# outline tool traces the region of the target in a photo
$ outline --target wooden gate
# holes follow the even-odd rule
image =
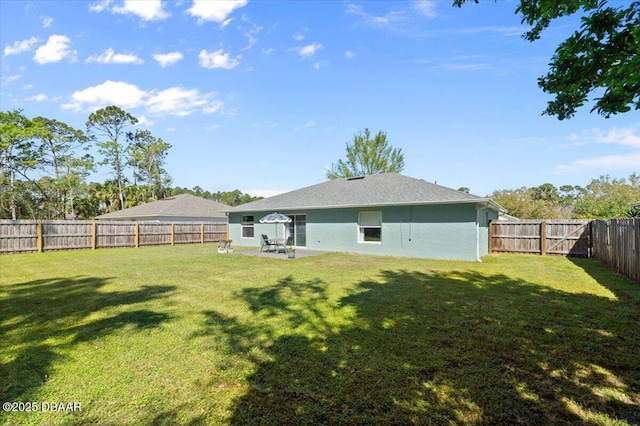
[[[521,221],[492,221],[490,225],[490,252],[527,253],[545,255],[549,254],[556,255],[586,257],[590,256],[590,220],[523,220]]]

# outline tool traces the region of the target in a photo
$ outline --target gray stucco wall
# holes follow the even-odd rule
[[[478,210],[479,243],[479,256],[481,257],[487,255],[489,252],[489,227],[490,221],[498,219],[498,212],[491,209],[482,208]]]
[[[278,211],[284,214],[306,214],[306,248],[318,250],[440,259],[452,259],[477,260],[478,250],[483,256],[488,250],[488,221],[497,215],[493,210],[478,210],[475,204],[455,204],[451,205],[433,205],[368,208],[353,208],[299,211]],[[267,234],[270,238],[275,236],[275,224],[258,224],[259,219],[270,212],[229,213],[229,232],[235,246],[260,246],[260,234]],[[382,211],[382,243],[367,243],[359,242],[358,213],[362,211]],[[254,238],[241,238],[241,218],[245,215],[253,215],[255,220],[254,231]],[[278,224],[278,236],[283,238],[283,226]]]

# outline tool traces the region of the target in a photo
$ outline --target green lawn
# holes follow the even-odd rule
[[[216,245],[64,252],[0,256],[0,402],[77,402],[81,411],[53,412],[50,405],[36,404],[37,413],[0,412],[0,424],[98,424],[102,425],[155,424],[313,425],[432,424],[640,424],[640,285],[618,277],[592,260],[510,255],[486,257],[483,263],[406,259],[337,254],[289,260],[216,253]]]

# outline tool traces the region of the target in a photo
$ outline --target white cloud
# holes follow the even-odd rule
[[[266,56],[271,54],[271,53],[275,52],[276,49],[272,48],[266,48],[261,50],[262,54]]]
[[[58,97],[52,97],[52,98],[45,94],[41,93],[30,97],[25,99],[26,101],[41,102],[45,102],[47,101],[52,102],[56,102],[60,100],[60,98]]]
[[[315,121],[311,120],[309,120],[303,125],[299,127],[294,128],[294,131],[298,132],[299,131],[305,128],[312,128],[316,126],[316,125]]]
[[[411,61],[414,63],[426,65],[428,69],[439,71],[467,71],[490,70],[495,69],[495,67],[489,64],[490,59],[482,55],[462,55],[458,56],[445,58],[434,58],[418,59]]]
[[[13,74],[15,75],[11,75],[5,78],[4,81],[8,83],[11,82],[15,81],[21,78],[21,75],[19,74]]]
[[[493,33],[497,33],[506,36],[510,37],[515,36],[521,36],[527,28],[521,27],[517,27],[513,26],[509,27],[489,26],[485,26],[483,27],[471,27],[463,29],[453,31],[454,33],[459,34],[470,34]]]
[[[199,56],[199,64],[203,67],[209,69],[215,69],[219,68],[228,69],[232,69],[236,67],[239,63],[238,59],[230,58],[229,53],[224,53],[222,49],[210,53],[205,49],[200,52]]]
[[[423,26],[424,19],[433,19],[438,15],[435,5],[439,3],[434,0],[414,0],[411,2],[385,2],[395,9],[382,14],[374,14],[367,12],[362,5],[349,3],[346,7],[346,13],[357,17],[359,22],[364,25],[396,34],[414,37],[424,35]],[[368,7],[371,3],[369,2],[363,2]]]
[[[161,0],[125,0],[123,6],[115,6],[112,8],[112,12],[122,14],[131,14],[136,15],[145,21],[163,20],[167,18],[171,15],[163,10],[163,5]]]
[[[302,58],[306,58],[312,56],[316,53],[316,51],[324,47],[321,43],[315,42],[308,45],[300,47],[295,49]]]
[[[71,41],[66,35],[52,35],[45,44],[41,46],[36,50],[34,58],[35,61],[40,64],[53,63],[58,62],[65,58],[69,58],[72,62],[76,60],[77,51],[69,49]]]
[[[219,0],[215,1],[205,0],[194,0],[192,6],[187,11],[188,13],[197,18],[199,23],[207,21],[211,21],[227,25],[229,21],[226,19],[235,9],[243,7],[248,3],[248,0]]]
[[[125,82],[108,80],[101,84],[74,92],[69,103],[63,104],[62,108],[76,111],[89,110],[95,110],[110,105],[117,105],[123,109],[143,108],[150,114],[164,115],[187,116],[198,110],[206,115],[216,112],[224,105],[213,92],[203,94],[197,89],[185,89],[181,87],[174,87],[157,91],[145,91],[134,85]],[[147,122],[151,122],[147,117]]]
[[[31,50],[32,48],[39,40],[38,38],[34,36],[29,39],[25,40],[19,41],[14,42],[13,45],[6,45],[4,49],[4,56],[7,56],[21,53],[27,51]]]
[[[137,116],[138,121],[137,126],[142,127],[150,127],[154,125],[156,123],[152,120],[151,120],[144,116]]]
[[[98,13],[108,9],[110,2],[110,0],[102,0],[95,3],[91,4],[90,3],[89,10],[90,12],[94,12]]]
[[[248,38],[249,42],[248,46],[243,49],[244,50],[248,50],[250,49],[257,43],[258,39],[258,35],[262,29],[262,27],[254,24],[252,28],[250,30],[246,31],[244,35]]]
[[[177,52],[171,52],[163,54],[152,54],[152,58],[158,62],[160,66],[164,68],[168,66],[173,65],[184,58],[183,53]]]
[[[346,50],[344,54],[346,58],[351,58],[355,57],[356,53],[350,50]]]
[[[299,33],[297,33],[293,35],[292,38],[297,41],[302,41],[305,37],[305,36]]]
[[[181,116],[185,116],[189,115],[196,109],[205,107],[209,102],[205,97],[201,95],[197,89],[186,90],[180,87],[174,87],[160,91],[151,95],[146,103],[149,111],[153,113]]]
[[[103,83],[83,90],[74,92],[71,96],[72,100],[70,103],[61,105],[65,109],[70,109],[76,111],[80,111],[85,108],[90,109],[98,109],[110,105],[117,105],[123,108],[134,108],[142,105],[146,95],[144,91],[129,83],[108,80]]]
[[[222,101],[218,100],[217,101],[209,102],[209,105],[204,107],[202,110],[203,115],[204,114],[212,114],[218,112],[223,106],[224,105]]]
[[[603,169],[626,170],[632,170],[637,169],[640,162],[640,152],[627,155],[610,155],[578,160],[557,166],[557,169],[562,170],[589,169]]]
[[[135,55],[133,54],[127,54],[115,53],[112,48],[109,48],[102,53],[103,54],[90,56],[86,61],[88,63],[94,62],[104,64],[142,64],[144,61]]]
[[[436,2],[432,0],[418,0],[413,4],[413,9],[417,11],[423,15],[428,18],[434,18],[437,16],[436,7]]]
[[[595,142],[601,144],[612,144],[630,147],[633,149],[632,152],[622,155],[608,155],[576,160],[568,163],[558,165],[556,169],[565,170],[585,169],[590,168],[597,169],[636,170],[640,164],[640,122],[629,127],[619,128],[615,127],[605,131],[599,128],[588,129],[584,130],[579,134],[573,133],[566,138],[571,141],[570,146],[583,146]]]
[[[24,100],[28,101],[43,102],[47,100],[48,100],[48,96],[45,94],[37,94],[39,95],[35,95]]]
[[[600,143],[616,144],[640,148],[640,124],[634,127],[620,128],[613,128],[604,134],[601,129],[597,128],[591,130],[596,141]],[[635,134],[637,130],[639,134]]]
[[[54,18],[46,16],[41,16],[41,17],[43,28],[47,28],[54,22]]]
[[[407,18],[407,13],[404,11],[392,11],[384,15],[378,16],[370,14],[364,11],[363,7],[359,5],[349,4],[347,6],[347,13],[353,14],[359,17],[368,25],[379,27],[385,27],[394,24],[398,24],[406,22]]]

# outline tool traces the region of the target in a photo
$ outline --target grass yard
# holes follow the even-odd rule
[[[216,245],[181,246],[0,256],[0,401],[35,402],[36,412],[0,412],[0,424],[199,425],[299,425],[564,424],[613,425],[640,424],[640,285],[617,276],[590,259],[506,255],[486,257],[483,263],[423,260],[331,254],[292,261],[216,253]],[[51,402],[79,403],[81,410],[53,411]]]

